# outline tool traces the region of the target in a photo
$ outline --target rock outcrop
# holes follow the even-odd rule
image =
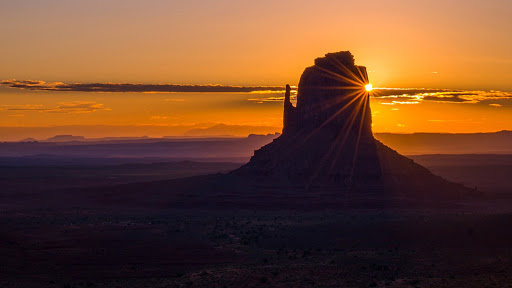
[[[260,187],[303,187],[309,190],[328,187],[340,190],[356,190],[366,192],[377,192],[408,193],[412,191],[424,191],[423,195],[445,193],[449,191],[456,193],[467,190],[463,186],[452,183],[432,174],[425,168],[417,164],[374,139],[372,132],[372,122],[368,91],[364,87],[369,83],[365,67],[355,65],[354,58],[350,52],[330,53],[315,60],[315,65],[305,69],[299,81],[296,107],[291,103],[291,88],[287,84],[284,104],[283,131],[282,135],[269,144],[256,151],[250,162],[230,174],[242,177]]]

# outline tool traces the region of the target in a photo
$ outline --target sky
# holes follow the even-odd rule
[[[83,1],[15,1],[1,0],[0,5],[0,30],[2,41],[0,50],[0,92],[0,127],[74,126],[73,134],[80,134],[79,126],[109,125],[171,127],[152,136],[169,133],[177,135],[191,127],[207,127],[222,123],[230,125],[267,126],[269,131],[279,130],[282,122],[282,103],[275,100],[284,95],[278,91],[172,92],[150,91],[136,92],[102,91],[98,92],[39,90],[28,87],[12,88],[13,84],[29,80],[54,87],[56,82],[68,84],[111,83],[195,85],[218,84],[226,86],[263,86],[282,87],[286,84],[296,85],[304,68],[313,64],[313,60],[329,52],[349,50],[355,55],[357,64],[367,66],[370,80],[375,87],[400,88],[425,88],[413,102],[409,94],[392,103],[391,98],[375,97],[371,102],[374,119],[374,131],[407,133],[418,132],[485,132],[512,129],[512,121],[506,120],[511,111],[512,69],[512,2],[503,0],[357,1],[254,1],[202,0],[168,1],[93,0]],[[427,89],[441,89],[472,95],[460,97],[429,98]],[[148,132],[133,128],[131,133],[103,136],[119,136]]]

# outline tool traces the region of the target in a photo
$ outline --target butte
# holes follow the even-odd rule
[[[305,69],[299,82],[295,107],[291,102],[291,89],[287,84],[284,102],[283,131],[281,136],[255,152],[249,163],[230,173],[233,176],[244,178],[246,182],[261,189],[275,187],[310,191],[309,196],[329,192],[330,197],[336,197],[336,193],[352,198],[393,199],[406,199],[414,201],[438,201],[444,199],[457,199],[467,193],[468,189],[458,184],[453,183],[433,174],[429,170],[393,150],[374,138],[372,131],[372,117],[369,98],[371,93],[365,89],[369,82],[366,67],[356,65],[353,55],[347,51],[334,53],[329,53],[314,61],[314,65]],[[334,199],[321,199],[327,203]]]

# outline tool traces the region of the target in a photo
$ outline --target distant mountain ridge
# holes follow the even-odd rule
[[[198,128],[192,129],[184,133],[184,136],[200,136],[204,137],[215,136],[238,136],[243,135],[247,133],[247,131],[252,131],[252,134],[267,134],[269,130],[269,126],[262,126],[240,125],[236,125],[218,124],[212,127],[204,128]],[[279,130],[277,127],[275,131]]]
[[[270,142],[280,134],[268,134],[266,135],[253,135],[243,138],[191,138],[146,138],[126,140],[111,140],[97,141],[97,139],[88,139],[80,137],[67,139],[86,139],[81,141],[61,142],[38,141],[18,142],[0,142],[0,157],[20,157],[41,155],[65,157],[134,158],[155,158],[206,159],[214,160],[232,158],[239,158],[241,162],[247,161],[255,150]]]
[[[187,149],[187,157],[202,157],[205,149],[216,155],[227,157],[231,154],[237,154],[236,157],[250,158],[258,145],[264,146],[281,134],[277,133],[265,135],[251,135],[247,137],[217,136],[206,137],[194,136],[185,137],[181,136],[169,136],[161,138],[153,138],[145,136],[139,137],[120,137],[88,138],[80,136],[64,137],[54,137],[44,140],[37,140],[33,138],[27,138],[17,142],[0,142],[0,156],[24,156],[41,154],[64,155],[76,154],[102,157],[111,153],[117,154],[123,151],[131,151],[137,155],[142,156],[154,153],[151,149],[153,143],[165,142],[172,146],[171,151],[166,152],[163,150],[164,144],[160,144],[158,156],[166,156],[163,154],[172,154],[174,158],[178,152],[186,148],[181,146],[188,145],[193,142],[193,146]],[[512,154],[512,131],[500,131],[491,133],[467,133],[463,134],[431,133],[398,134],[392,133],[374,133],[375,138],[402,154],[407,155],[436,154]],[[54,145],[63,146],[79,146],[86,145],[90,148],[67,148],[60,150]],[[229,143],[229,145],[212,145],[212,141]],[[235,143],[240,146],[233,150]],[[56,139],[62,141],[50,141]]]
[[[389,133],[378,132],[374,133],[374,137],[404,155],[437,154],[512,154],[512,131],[504,130],[497,132],[475,133],[424,133],[420,132],[411,134]],[[154,137],[133,135],[108,137],[91,137],[89,133],[84,134],[66,133],[43,136],[32,132],[28,129],[21,140],[15,141],[27,143],[34,142],[71,143],[77,144],[90,143],[105,144],[110,142],[118,144],[151,143],[163,141],[205,141],[235,139],[246,138],[248,133],[243,129],[254,126],[218,124],[204,128],[194,128],[181,132],[181,136],[170,133],[171,136]],[[0,135],[12,137],[17,134],[12,134],[14,128],[0,127]],[[279,131],[281,128],[270,129],[266,126],[257,126],[262,129],[261,133],[250,133],[266,135],[265,129]],[[150,131],[141,131],[139,135],[151,135]],[[57,132],[70,132],[62,129]],[[119,127],[119,132],[124,130]],[[16,143],[10,140],[11,143]]]
[[[179,125],[73,125],[51,126],[32,126],[20,127],[4,126],[0,127],[0,142],[6,141],[10,142],[19,141],[26,138],[33,138],[39,141],[50,138],[56,135],[72,135],[83,136],[88,139],[115,138],[133,138],[146,137],[157,138],[169,136],[174,138],[179,137],[209,137],[216,136],[245,137],[250,134],[266,134],[280,132],[282,128],[278,125],[274,126],[256,125],[236,125],[208,122],[203,123]]]
[[[64,135],[58,135],[54,136],[43,141],[45,142],[65,142],[80,141],[84,141],[85,139],[86,138],[82,136]]]

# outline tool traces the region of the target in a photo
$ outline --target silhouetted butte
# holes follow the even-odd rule
[[[249,163],[234,171],[230,174],[244,178],[258,186],[275,186],[302,187],[311,190],[330,188],[336,190],[401,194],[424,198],[435,196],[455,196],[468,191],[463,187],[445,180],[381,143],[373,137],[369,92],[364,87],[369,83],[366,67],[355,65],[354,56],[348,51],[329,53],[315,60],[315,65],[306,68],[301,77],[298,87],[296,106],[291,103],[291,88],[287,85],[284,105],[283,132],[281,136],[255,152]]]

